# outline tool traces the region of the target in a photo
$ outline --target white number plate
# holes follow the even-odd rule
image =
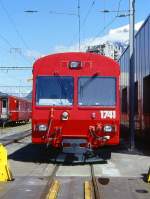
[[[101,120],[102,119],[116,119],[116,111],[110,111],[102,110],[104,111],[100,111]]]

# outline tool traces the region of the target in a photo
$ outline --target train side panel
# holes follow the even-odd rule
[[[29,121],[31,118],[31,102],[30,102],[26,100],[23,99],[19,100],[19,107],[18,120],[23,121]]]
[[[14,96],[9,96],[8,99],[9,113],[9,121],[15,122],[18,121],[18,114],[19,116],[18,109],[18,102],[17,98],[13,97]]]

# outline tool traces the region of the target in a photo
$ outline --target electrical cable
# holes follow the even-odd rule
[[[69,12],[71,13],[67,12],[69,13],[65,12],[61,12],[50,10],[49,13],[51,14],[62,15],[66,15],[71,16],[69,15],[73,16],[77,16],[77,13],[73,13]]]
[[[82,29],[84,25],[85,25],[88,18],[94,5],[95,5],[95,0],[91,0],[93,1],[90,1],[88,9],[86,14],[81,24],[82,28],[80,26],[80,29]],[[79,33],[79,31],[75,33],[72,38],[71,43],[70,41],[69,45],[72,45],[75,39]]]
[[[87,12],[84,18],[82,24],[82,28],[84,26],[91,12],[93,7],[94,7],[95,3],[95,0],[92,0],[90,4]]]
[[[116,15],[106,26],[99,31],[96,35],[90,42],[91,42],[95,41],[98,36],[102,33],[109,27],[114,23],[117,18]]]
[[[117,15],[118,16],[120,9],[121,1],[123,0],[119,0],[118,4]]]
[[[13,19],[4,5],[3,1],[1,0],[0,1],[0,5],[2,9],[3,9],[9,20],[15,31],[22,42],[24,46],[28,49],[30,49],[28,45],[21,34],[16,25]]]
[[[0,5],[6,14],[10,22],[14,28],[18,36],[22,42],[25,47],[29,49],[28,45],[27,44],[18,30],[12,18],[5,7],[2,1],[3,0],[0,0]],[[8,44],[11,48],[15,48],[7,38],[5,38],[1,33],[0,35],[1,39],[6,43],[7,43],[7,46]],[[18,52],[17,52],[20,56],[24,58],[27,62],[31,64],[31,60],[30,62],[29,59],[26,58],[26,56]]]
[[[10,41],[1,34],[0,33],[0,38],[9,46],[12,48],[16,48],[10,43]],[[27,57],[22,54],[19,53],[17,52],[19,51],[16,51],[18,54],[19,55],[24,58],[27,62],[31,64],[31,60],[30,62],[29,59],[25,58]]]
[[[106,26],[99,31],[96,35],[90,42],[92,42],[102,33],[116,21],[117,17],[116,15]],[[121,2],[123,0],[119,0],[118,5],[117,13],[119,13]]]

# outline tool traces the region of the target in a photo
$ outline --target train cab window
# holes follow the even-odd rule
[[[42,106],[46,105],[61,106],[69,106],[73,104],[74,83],[73,78],[74,77],[64,76],[38,76],[36,82],[36,104]]]
[[[103,77],[94,76],[90,77],[80,77],[78,83],[78,104],[81,106],[115,106],[116,104],[116,78],[110,77]]]

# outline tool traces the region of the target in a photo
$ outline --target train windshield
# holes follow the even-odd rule
[[[63,106],[68,106],[73,104],[73,100],[74,86],[73,79],[72,77],[60,76],[38,76],[36,82],[36,104],[39,105],[44,105]]]
[[[110,77],[103,77],[94,76],[90,77],[80,77],[78,83],[78,104],[81,106],[114,106],[116,103],[116,78]]]

